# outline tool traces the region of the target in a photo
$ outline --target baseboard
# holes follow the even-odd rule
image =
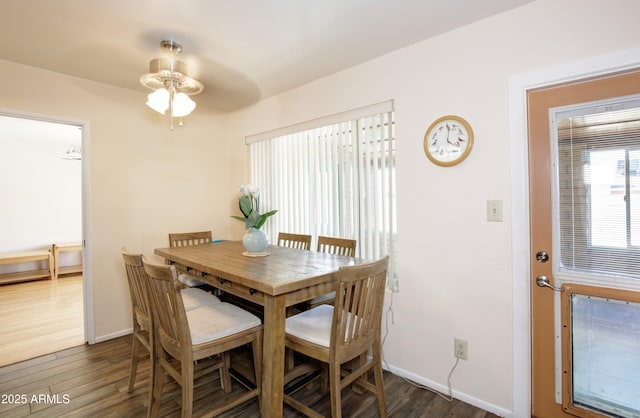
[[[117,332],[100,336],[96,337],[94,343],[98,343],[103,342],[120,337],[134,333],[132,328],[128,328]]]
[[[385,363],[383,363],[384,369],[398,376],[405,378],[418,384],[429,388],[439,392],[446,396],[449,394],[449,388],[443,385],[424,378],[406,370],[395,367]],[[497,415],[501,417],[510,418],[514,417],[513,412],[511,411],[486,402],[453,389],[452,392],[452,396],[457,399],[474,406]]]

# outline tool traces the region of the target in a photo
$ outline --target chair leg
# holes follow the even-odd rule
[[[225,393],[231,393],[232,389],[231,384],[231,379],[229,371],[230,367],[230,352],[228,351],[221,354],[222,364],[220,370],[219,368],[220,374],[221,385]]]
[[[341,378],[340,373],[340,364],[335,363],[329,365],[329,370],[330,392],[332,418],[341,418],[341,387],[340,382]]]
[[[150,364],[149,368],[148,399],[147,418],[150,418],[151,409],[152,401],[153,403],[154,386],[157,372],[156,367],[157,360],[155,356],[155,350],[154,341],[151,333],[149,333],[149,354]]]
[[[154,361],[155,365],[154,370],[154,381],[152,385],[153,390],[150,399],[150,403],[148,409],[148,417],[155,418],[159,416],[160,405],[161,401],[164,379],[164,370],[162,365],[157,355]]]
[[[365,372],[357,381],[352,384],[352,389],[356,394],[361,395],[365,393],[365,388],[361,385],[358,384],[358,380],[368,382],[368,372]],[[367,362],[367,353],[365,352],[359,356],[353,359],[351,363],[352,371],[356,369]]]
[[[182,409],[181,418],[191,418],[193,411],[193,403],[194,381],[194,362],[182,362],[181,366],[182,368],[181,374],[182,398]]]
[[[139,357],[139,350],[141,343],[137,336],[137,332],[140,332],[134,328],[134,332],[132,337],[131,360],[129,375],[128,386],[128,393],[132,392],[134,387],[137,369]]]
[[[321,375],[320,378],[320,391],[323,396],[327,394],[329,391],[329,364],[320,362]]]
[[[374,371],[374,375],[376,390],[377,399],[379,408],[380,418],[386,418],[387,416],[386,404],[384,392],[383,377],[382,368],[382,364],[381,357],[382,359],[381,348],[374,348],[373,356],[374,354],[375,363],[373,367]]]
[[[295,366],[294,361],[294,351],[288,348],[285,348],[285,373],[290,371],[293,370],[294,366]]]
[[[262,349],[263,351],[262,342],[262,332],[260,331],[257,337],[252,343],[252,349],[254,365],[255,375],[256,387],[258,391],[258,396],[259,411],[262,411],[262,390],[261,386],[262,378]]]
[[[150,371],[149,377],[148,392],[147,399],[148,397],[147,418],[151,418],[152,414],[152,407],[154,400],[154,390],[156,370],[154,363],[152,362],[149,369]],[[157,413],[159,410],[159,405],[156,411]],[[159,392],[161,393],[162,388]]]

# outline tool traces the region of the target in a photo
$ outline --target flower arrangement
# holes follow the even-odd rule
[[[260,189],[254,185],[250,184],[240,186],[239,208],[243,215],[244,216],[232,216],[232,217],[241,221],[245,222],[246,228],[253,228],[260,229],[266,221],[268,217],[273,216],[278,210],[274,210],[261,214],[259,210],[260,204]]]

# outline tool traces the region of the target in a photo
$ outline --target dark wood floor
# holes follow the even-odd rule
[[[134,392],[127,394],[127,381],[130,356],[130,335],[90,346],[83,345],[0,368],[0,417],[44,417],[48,418],[62,416],[85,417],[145,417],[147,403],[149,362],[147,358],[142,359]],[[389,417],[445,417],[488,418],[497,416],[456,400],[450,402],[428,391],[415,387],[397,376],[385,372],[385,393]],[[195,413],[224,400],[225,394],[220,388],[218,373],[211,373],[207,361],[198,363],[195,392]],[[343,399],[343,417],[379,417],[375,397],[371,394],[358,395],[346,388],[342,393]],[[174,384],[166,384],[162,400],[161,417],[178,417],[180,413],[180,388]],[[320,396],[317,390],[301,389],[295,396],[326,416],[330,415],[329,398]],[[223,416],[227,417],[259,417],[258,405],[255,401],[239,407]],[[285,417],[299,417],[297,413],[285,406]],[[245,389],[234,381],[232,394]]]

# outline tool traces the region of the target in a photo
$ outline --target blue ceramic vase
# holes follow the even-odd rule
[[[263,230],[252,227],[245,230],[242,241],[244,246],[248,253],[252,254],[256,254],[263,253],[266,249],[268,245],[268,236]]]

